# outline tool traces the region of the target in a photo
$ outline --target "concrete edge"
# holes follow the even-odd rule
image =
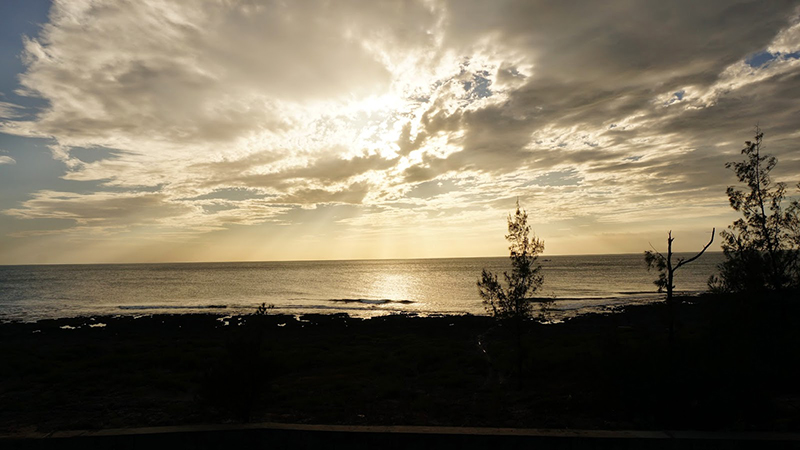
[[[57,431],[49,433],[33,432],[0,435],[0,440],[30,440],[90,437],[128,436],[204,432],[218,432],[256,430],[273,430],[350,433],[449,435],[514,436],[560,438],[610,439],[681,440],[763,441],[783,441],[800,442],[800,433],[752,432],[659,431],[637,430],[583,430],[459,427],[417,426],[375,426],[288,424],[280,423],[254,423],[250,424],[207,424],[172,426],[106,429],[102,430],[73,430]]]

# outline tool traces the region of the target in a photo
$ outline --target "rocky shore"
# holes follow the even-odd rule
[[[613,314],[580,316],[558,324],[525,323],[520,335],[521,352],[512,327],[482,316],[385,316],[362,321],[343,314],[293,317],[281,315],[163,315],[78,318],[0,325],[0,433],[196,424],[252,422],[359,425],[404,425],[624,430],[671,429],[719,431],[800,431],[800,328],[796,324],[800,306],[790,298],[751,299],[707,296],[688,300],[678,311],[677,340],[670,346],[666,331],[666,309],[663,304],[632,306]]]

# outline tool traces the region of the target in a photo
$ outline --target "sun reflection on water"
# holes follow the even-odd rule
[[[381,300],[390,300],[394,302],[407,301],[417,302],[420,301],[417,294],[420,280],[413,274],[373,273],[371,278],[371,282],[367,284],[367,292],[370,299]],[[387,303],[388,306],[394,303]]]

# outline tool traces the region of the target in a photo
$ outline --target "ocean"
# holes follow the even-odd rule
[[[275,307],[269,311],[276,314],[347,313],[356,317],[401,313],[424,315],[449,314],[486,314],[478,294],[476,282],[483,268],[499,273],[510,268],[508,257],[484,258],[263,262],[0,266],[0,321],[33,321],[42,319],[102,315],[128,315],[198,313],[235,314],[252,313],[262,302]],[[647,271],[642,254],[540,256],[545,283],[534,297],[553,299],[553,319],[558,319],[584,313],[609,311],[620,305],[658,301],[664,297],[652,283],[658,273]],[[707,254],[676,272],[676,291],[693,295],[705,291],[707,278],[714,272],[723,255],[719,252]]]

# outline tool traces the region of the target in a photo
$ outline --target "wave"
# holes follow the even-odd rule
[[[371,305],[394,304],[411,304],[416,302],[409,300],[402,300],[380,299],[376,300],[368,299],[331,299],[328,301],[336,303],[358,303]]]
[[[621,297],[617,296],[583,296],[581,297],[575,296],[571,297],[539,297],[529,298],[528,300],[536,303],[555,302],[557,303],[567,301],[586,301],[609,300],[621,300]]]
[[[124,310],[149,310],[174,309],[178,310],[185,309],[223,309],[227,308],[227,305],[157,305],[127,305],[123,306],[119,306],[118,308]]]

